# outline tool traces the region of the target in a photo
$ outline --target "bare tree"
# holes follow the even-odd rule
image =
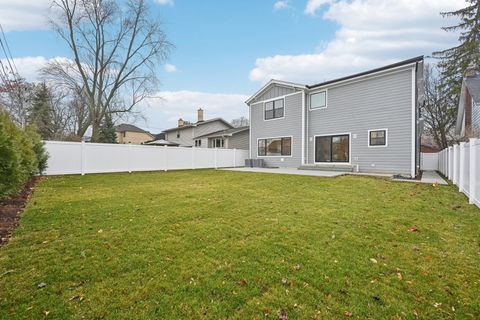
[[[425,102],[422,111],[422,117],[424,120],[427,133],[431,135],[438,147],[442,149],[448,147],[449,143],[454,141],[454,129],[456,117],[456,103],[455,97],[450,94],[442,82],[443,81],[438,70],[430,65],[426,65],[424,73],[425,97]]]
[[[3,85],[0,86],[0,105],[9,113],[12,118],[19,126],[24,127],[27,123],[28,112],[31,106],[32,98],[35,93],[36,87],[34,83],[30,83],[16,74],[15,80],[6,80]]]
[[[73,60],[54,61],[43,69],[43,74],[50,79],[59,79],[79,93],[78,97],[86,97],[87,121],[78,121],[78,133],[81,137],[90,125],[92,126],[92,141],[97,141],[99,128],[106,114],[130,113],[142,101],[157,91],[158,83],[157,68],[167,57],[173,46],[167,39],[159,21],[151,17],[144,0],[129,0],[120,4],[113,0],[55,0],[52,7],[58,14],[51,22],[55,31],[68,45],[72,52]]]
[[[231,122],[232,126],[236,128],[241,127],[247,126],[249,125],[249,121],[247,117],[241,116],[241,117],[234,119]]]

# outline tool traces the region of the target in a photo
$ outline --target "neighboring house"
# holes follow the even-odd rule
[[[165,139],[157,139],[159,140],[155,140],[149,141],[144,143],[144,145],[162,146],[167,146],[178,147],[179,145],[180,144],[176,143],[164,140]]]
[[[421,138],[421,150],[420,148],[421,153],[437,153],[442,150],[436,145],[436,144],[433,137],[429,135],[423,135]]]
[[[222,118],[216,118],[208,120],[204,120],[204,112],[202,109],[198,109],[197,114],[197,122],[193,123],[187,122],[180,118],[177,127],[168,129],[163,131],[165,134],[165,140],[172,142],[177,143],[182,147],[201,147],[206,148],[208,145],[208,138],[203,138],[203,136],[219,131],[233,128],[233,126]]]
[[[470,67],[466,72],[466,73],[462,83],[460,99],[458,109],[455,133],[458,138],[462,140],[466,140],[473,137],[480,138],[480,74]]]
[[[155,137],[151,133],[135,126],[130,124],[121,124],[115,127],[117,138],[117,142],[121,144],[142,144],[148,141],[150,141]]]
[[[330,169],[350,171],[388,173],[416,176],[420,165],[420,133],[419,108],[423,99],[423,55],[412,59],[346,77],[309,86],[282,81],[272,80],[245,102],[249,105],[250,133],[250,158],[264,159],[266,166],[309,168],[314,169]]]
[[[197,146],[199,140],[204,141],[206,140],[205,146],[209,148],[217,148],[236,149],[240,149],[249,150],[249,128],[247,125],[246,127],[242,127],[223,130],[201,136],[196,136]]]

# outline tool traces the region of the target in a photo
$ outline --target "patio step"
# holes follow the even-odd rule
[[[339,164],[317,164],[313,165],[303,165],[297,168],[300,170],[311,170],[328,171],[349,172],[353,172],[354,168],[354,166],[353,165]]]

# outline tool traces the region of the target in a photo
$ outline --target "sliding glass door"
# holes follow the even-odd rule
[[[349,163],[349,135],[336,135],[334,136],[323,136],[315,138],[315,162],[332,162]]]

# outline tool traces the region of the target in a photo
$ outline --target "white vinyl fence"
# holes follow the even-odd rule
[[[439,153],[421,153],[421,169],[424,170],[438,170],[439,158]]]
[[[459,191],[465,193],[469,198],[469,203],[474,204],[480,207],[480,140],[473,138],[468,142],[462,142],[458,145],[451,146],[443,150],[439,153],[439,171],[446,176],[456,185],[459,187]]]
[[[78,174],[120,172],[171,170],[229,167],[243,166],[248,154],[248,150],[174,147],[151,146],[124,144],[107,144],[76,142],[45,141],[45,146],[49,156],[47,169],[45,173],[47,175]]]

